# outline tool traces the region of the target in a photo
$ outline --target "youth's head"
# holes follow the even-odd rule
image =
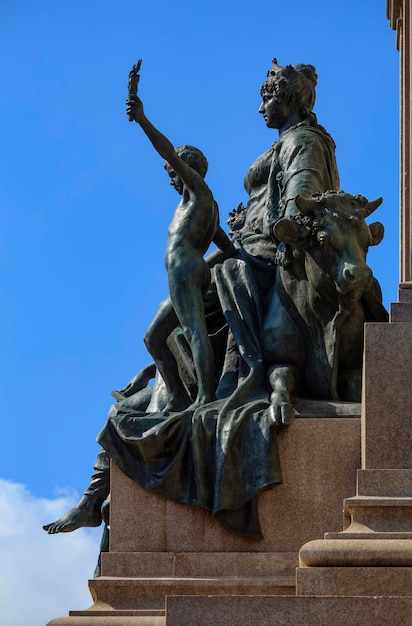
[[[184,145],[176,148],[176,152],[185,163],[191,167],[196,171],[204,178],[207,172],[208,168],[208,163],[206,158],[202,152],[197,148],[193,146],[189,145]]]
[[[258,111],[264,115],[267,126],[274,128],[280,128],[288,117],[294,118],[298,121],[302,121],[310,116],[315,102],[315,89],[317,82],[317,76],[315,68],[311,65],[300,64],[295,66],[289,65],[282,67],[277,64],[277,60],[273,59],[271,68],[268,73],[266,81],[262,84],[260,92],[263,101]]]
[[[176,152],[181,159],[201,176],[204,178],[208,168],[208,163],[206,158],[202,152],[196,147],[189,145],[184,145],[176,148]],[[164,166],[169,176],[171,185],[181,194],[183,190],[183,183],[181,179],[170,165],[166,162]]]

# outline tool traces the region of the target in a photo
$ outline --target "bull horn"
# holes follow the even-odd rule
[[[295,197],[295,203],[300,212],[306,215],[312,214],[315,210],[319,208],[319,204],[317,200],[312,198],[307,198],[299,194]]]
[[[365,208],[365,217],[367,217],[373,213],[381,204],[384,198],[380,197],[374,200],[370,201],[368,201],[368,203]]]

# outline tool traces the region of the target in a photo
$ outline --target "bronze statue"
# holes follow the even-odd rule
[[[163,367],[155,349],[158,369],[153,387],[143,389],[129,385],[138,392],[114,405],[97,441],[103,446],[90,486],[77,506],[55,523],[45,526],[49,533],[62,532],[98,523],[102,501],[108,494],[109,457],[113,458],[123,472],[146,488],[175,501],[208,508],[222,525],[243,535],[257,538],[261,536],[256,506],[256,494],[282,481],[276,442],[277,428],[293,421],[295,395],[317,399],[358,399],[362,351],[363,321],[387,320],[378,285],[365,261],[367,246],[379,243],[384,231],[380,225],[366,226],[365,218],[376,205],[361,197],[340,193],[334,142],[313,113],[317,77],[313,65],[279,66],[275,58],[261,89],[262,103],[259,109],[268,127],[279,131],[279,139],[252,164],[244,179],[249,201],[230,213],[229,223],[235,254],[226,240],[212,260],[206,260],[211,273],[202,260],[208,242],[216,238],[217,210],[212,195],[201,175],[194,173],[144,116],[141,101],[135,96],[128,100],[127,114],[138,121],[160,154],[169,162],[168,173],[184,197],[172,221],[167,254],[171,295],[150,328],[158,331],[161,349],[167,343],[174,360],[172,369]],[[196,253],[188,256],[179,238],[176,246],[174,237],[183,227],[179,216],[189,201],[194,202],[195,219],[199,218],[207,232],[204,239],[194,235]],[[199,269],[192,294],[181,300],[175,294],[190,275],[191,261]],[[192,334],[199,322],[205,343],[206,367],[199,363]],[[174,399],[169,377],[178,375],[178,397]],[[198,388],[189,365],[192,358],[200,384]],[[169,408],[183,409],[170,414]]]
[[[203,302],[203,297],[210,284],[210,269],[203,257],[211,242],[215,243],[227,257],[235,253],[234,247],[219,224],[218,207],[209,188],[204,179],[208,166],[207,161],[201,151],[192,146],[185,146],[175,149],[168,139],[154,127],[144,114],[142,101],[135,95],[127,99],[127,116],[139,124],[157,151],[166,161],[165,168],[169,176],[171,184],[182,198],[176,209],[169,227],[165,263],[167,271],[170,297],[162,303],[156,316],[145,335],[145,342],[167,387],[168,399],[166,410],[176,411],[186,409],[190,403],[191,410],[215,400],[214,369],[214,357],[207,330]],[[190,347],[197,379],[197,395],[194,403],[190,402],[180,377],[176,361],[166,341],[171,332],[180,325]]]

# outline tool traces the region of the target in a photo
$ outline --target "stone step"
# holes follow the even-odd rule
[[[46,626],[166,626],[166,617],[147,616],[131,615],[132,614],[124,615],[117,613],[114,615],[99,615],[87,614],[73,616],[56,618],[49,622]]]
[[[187,552],[182,553],[168,552],[108,552],[102,554],[102,576],[113,578],[123,577],[134,578],[200,578],[231,577],[294,576],[295,570],[298,565],[298,550],[291,552]]]
[[[347,529],[341,532],[335,533],[331,532],[325,533],[324,538],[328,540],[337,539],[364,539],[385,540],[389,539],[396,540],[412,540],[412,532],[379,532],[372,530],[369,527],[363,526],[361,530],[361,524],[356,524],[356,531],[354,530],[355,526],[351,526]]]
[[[386,539],[382,540],[360,539],[352,539],[347,533],[345,538],[313,540],[302,546],[299,555],[300,567],[314,568],[323,567],[402,567],[412,568],[412,539]]]
[[[142,619],[150,617],[151,618],[159,618],[159,624],[163,623],[160,618],[165,617],[165,609],[161,610],[151,609],[146,610],[140,609],[118,609],[118,610],[111,608],[106,603],[98,603],[85,610],[73,610],[69,611],[69,616],[74,617],[82,616],[107,617],[138,617]]]
[[[412,497],[400,497],[360,495],[344,499],[344,533],[325,533],[325,539],[348,538],[349,533],[355,538],[373,538],[380,539],[385,537],[395,539],[410,539],[412,526]]]
[[[264,626],[346,626],[406,626],[411,625],[412,605],[412,597],[300,597],[296,596],[280,597],[269,596],[253,597],[201,597],[181,596],[167,598],[167,609],[166,626],[194,625],[199,626],[249,626],[253,625]]]
[[[388,507],[393,506],[412,507],[412,497],[385,496],[357,495],[352,497],[344,499],[344,506],[359,506],[368,507],[375,506]]]
[[[95,605],[84,611],[72,611],[70,615],[104,615],[131,615],[130,611],[138,612],[133,614],[138,615],[144,613],[152,615],[161,615],[165,608],[165,597],[172,595],[252,595],[293,595],[295,591],[295,576],[281,576],[233,577],[181,578],[176,577],[162,578],[153,578],[101,577],[89,581],[89,586]]]
[[[305,567],[296,569],[298,596],[326,596],[333,597],[356,596],[368,597],[373,596],[392,596],[404,597],[410,595],[412,587],[412,567],[392,566],[367,566],[363,567],[357,565],[353,567],[339,567],[334,566],[328,567]]]

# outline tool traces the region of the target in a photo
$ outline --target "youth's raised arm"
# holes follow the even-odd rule
[[[144,112],[143,104],[139,97],[135,96],[126,101],[127,108],[126,112],[130,120],[135,120],[141,127],[160,156],[165,159],[183,181],[188,188],[201,187],[206,185],[202,177],[193,169],[189,166],[178,156],[172,143],[149,121]]]

